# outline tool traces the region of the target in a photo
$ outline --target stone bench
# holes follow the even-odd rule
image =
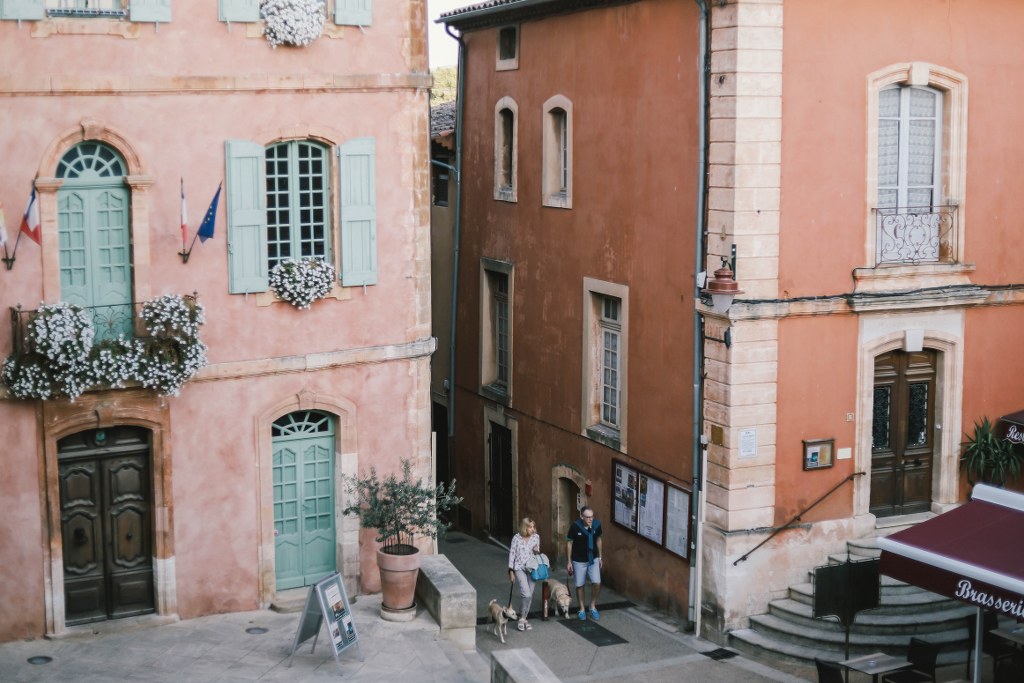
[[[439,625],[442,637],[452,641],[464,650],[475,649],[476,625],[477,619],[476,590],[452,564],[446,556],[438,554],[422,556],[415,594],[419,604],[427,609]]]
[[[491,671],[490,683],[558,683],[559,679],[554,674],[532,649],[528,648],[521,649],[496,650],[492,652]]]

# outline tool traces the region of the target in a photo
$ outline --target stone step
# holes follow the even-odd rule
[[[490,665],[477,650],[462,650],[453,642],[442,638],[435,643],[451,664],[451,667],[447,667],[443,670],[449,671],[453,681],[489,681],[490,675]]]
[[[927,613],[927,619],[922,619],[921,614],[898,610],[889,610],[879,609],[862,611],[857,614],[851,627],[851,632],[866,633],[907,634],[919,635],[928,633],[958,629],[962,630],[962,639],[967,637],[965,618],[973,614],[973,609],[966,606],[951,605]],[[802,628],[821,628],[842,633],[843,629],[836,618],[816,618],[812,616],[813,610],[811,605],[788,599],[772,601],[769,607],[769,613],[782,619],[790,621]]]
[[[959,604],[954,601],[922,589],[900,582],[896,585],[884,581],[889,577],[884,577],[880,589],[880,601],[881,605],[879,609],[889,611],[895,610],[921,613],[945,608]],[[813,607],[813,587],[811,582],[789,586],[789,598]]]
[[[750,617],[751,630],[755,631],[768,642],[811,650],[827,650],[839,653],[843,652],[846,636],[845,631],[822,628],[809,628],[778,617],[771,614]],[[911,637],[919,634],[911,632],[905,633],[858,632],[850,631],[850,656],[878,651],[904,656]],[[964,661],[967,633],[965,625],[963,628],[920,633],[927,641],[941,645],[940,662]]]
[[[270,606],[271,610],[282,613],[297,613],[302,611],[305,606],[309,591],[309,587],[301,587],[277,592],[273,601]]]
[[[828,661],[841,661],[847,658],[843,641],[835,642],[816,642],[810,645],[774,639],[754,629],[741,629],[733,631],[729,634],[729,643],[730,647],[750,656],[791,662],[803,665],[812,665],[815,657]],[[945,648],[940,653],[938,660],[940,666],[962,663],[966,661],[966,650]],[[851,642],[849,658],[881,650],[893,654],[905,654],[906,644],[899,650],[886,650],[880,647],[860,647]]]

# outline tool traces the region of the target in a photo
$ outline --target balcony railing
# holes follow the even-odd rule
[[[51,17],[99,17],[123,19],[127,17],[126,3],[121,0],[47,0],[46,5],[47,15]]]
[[[149,336],[141,322],[140,313],[143,302],[131,302],[125,304],[88,307],[82,307],[92,321],[95,332],[95,342],[114,339],[121,335],[127,338],[133,337],[143,339]],[[11,308],[12,334],[14,355],[35,351],[28,340],[27,325],[36,310],[24,310],[20,308]]]
[[[877,230],[876,247],[878,265],[904,264],[917,265],[927,263],[951,263],[955,258],[952,246],[957,229],[958,206],[929,206],[925,207],[895,207],[875,209]]]

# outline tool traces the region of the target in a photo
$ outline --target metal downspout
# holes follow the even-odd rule
[[[692,488],[694,500],[691,515],[692,526],[691,541],[691,563],[688,605],[689,621],[693,626],[695,635],[700,635],[701,607],[702,542],[706,453],[706,445],[702,436],[703,407],[703,319],[695,305],[693,327],[693,459],[692,468],[694,479]],[[710,62],[708,32],[709,9],[706,0],[695,0],[700,10],[699,34],[700,46],[699,52],[698,117],[698,176],[695,229],[695,275],[703,270],[704,257],[705,205],[707,186],[707,136],[708,86]],[[695,276],[694,285],[694,300],[699,300],[699,286]]]
[[[466,45],[461,36],[453,33],[450,25],[445,24],[445,32],[459,43],[459,50],[457,68],[456,114],[455,128],[456,140],[455,174],[456,178],[456,189],[453,234],[453,266],[450,305],[449,372],[448,415],[447,435],[449,464],[454,456],[454,424],[456,387],[455,378],[456,325],[458,293],[462,195],[462,186],[461,182],[464,100]]]

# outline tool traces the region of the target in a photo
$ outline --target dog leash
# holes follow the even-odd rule
[[[510,583],[510,589],[508,603],[508,608],[511,608],[512,604],[512,598],[513,590],[515,583],[515,581],[511,582]]]

